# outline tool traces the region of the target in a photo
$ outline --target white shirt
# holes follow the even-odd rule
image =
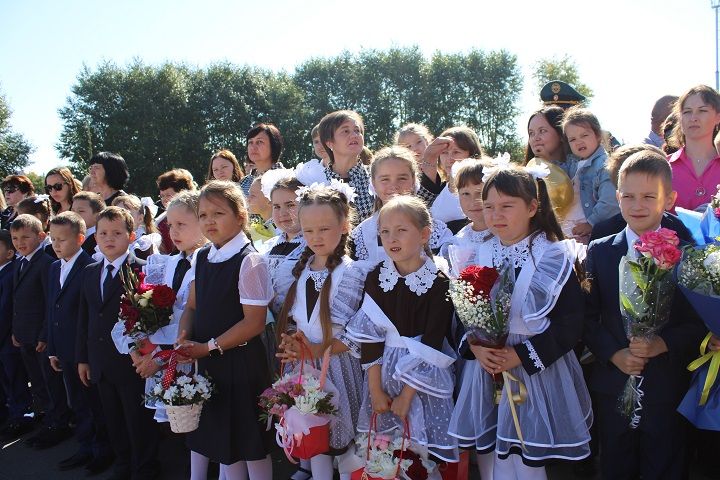
[[[250,241],[243,231],[241,232],[219,249],[213,244],[209,250],[207,260],[211,263],[220,263],[228,260],[241,251]]]
[[[86,231],[86,238],[90,236],[96,232],[96,226],[91,226],[93,227],[88,227]]]
[[[113,262],[109,262],[106,257],[103,262],[103,269],[101,273],[100,281],[100,285],[101,295],[104,296],[103,287],[104,282],[107,275],[107,266],[111,264],[113,265],[112,276],[114,278],[130,253],[127,251]]]
[[[640,255],[634,247],[635,243],[639,240],[640,236],[635,233],[629,226],[625,226],[625,231],[628,248],[628,253],[633,253],[637,259]],[[658,231],[662,226],[658,226],[654,231]]]
[[[62,288],[67,277],[73,266],[75,262],[82,252],[82,249],[79,249],[73,257],[69,260],[60,259],[60,274],[59,279],[60,287]]]

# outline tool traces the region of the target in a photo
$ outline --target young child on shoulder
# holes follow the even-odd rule
[[[478,361],[483,370],[466,365],[459,394],[450,424],[450,431],[462,445],[476,448],[481,475],[488,478],[546,479],[545,464],[554,459],[582,459],[589,454],[589,428],[592,421],[590,398],[573,348],[581,336],[583,321],[583,297],[576,271],[581,274],[574,242],[563,241],[563,235],[553,211],[544,181],[524,169],[509,166],[493,168],[484,178],[482,194],[485,223],[494,236],[477,248],[476,264],[500,269],[510,268],[516,279],[510,303],[509,332],[505,348],[491,348],[474,344],[460,346],[462,351]],[[498,406],[494,400],[494,387],[491,375],[507,372],[527,387],[527,397],[515,406],[522,437],[515,427],[510,401],[504,388]]]
[[[367,260],[374,265],[389,257],[382,245],[378,227],[378,221],[379,211],[386,202],[398,195],[411,195],[416,194],[419,184],[419,174],[414,153],[407,148],[398,146],[382,148],[376,155],[370,169],[371,184],[375,198],[375,213],[354,228],[350,236],[352,248],[352,256],[358,260]],[[436,254],[441,247],[452,240],[452,233],[442,221],[432,220],[429,247]]]
[[[432,225],[430,215],[423,201],[416,197],[398,196],[388,201],[379,212],[378,223],[383,246],[388,256],[367,275],[361,308],[348,325],[348,335],[361,345],[361,363],[366,372],[363,390],[363,399],[358,425],[358,432],[369,432],[372,413],[377,414],[377,433],[403,434],[405,420],[409,423],[410,443],[427,449],[435,462],[458,462],[457,440],[448,434],[448,424],[453,407],[454,378],[452,368],[455,357],[448,344],[454,308],[447,298],[449,279],[436,265],[428,246]]]
[[[590,383],[591,388],[597,395],[602,477],[607,479],[628,478],[684,478],[686,467],[684,455],[686,429],[683,418],[676,410],[689,385],[689,373],[685,368],[697,355],[696,349],[706,332],[704,326],[679,290],[675,290],[668,324],[652,340],[636,339],[628,341],[619,305],[619,287],[618,266],[622,257],[634,252],[634,243],[642,234],[660,229],[664,212],[674,204],[676,194],[672,188],[672,170],[664,156],[653,151],[641,151],[629,157],[619,168],[617,198],[626,226],[620,233],[592,241],[587,252],[587,271],[591,284],[586,306],[584,342],[596,357]],[[628,418],[618,410],[618,401],[629,375],[643,375],[642,415],[637,428],[632,429]]]
[[[333,416],[330,425],[330,453],[310,458],[310,473],[313,478],[333,478],[333,456],[344,454],[353,442],[361,398],[361,384],[362,372],[359,361],[359,346],[345,334],[345,326],[358,309],[361,297],[365,271],[355,266],[346,253],[347,242],[350,220],[350,210],[347,194],[324,186],[314,186],[301,192],[299,197],[298,216],[307,245],[292,271],[294,281],[287,294],[277,325],[279,357],[285,362],[299,360],[302,343],[311,351],[314,366],[320,370],[324,352],[329,349],[330,359],[327,376],[337,390],[338,415]],[[350,478],[347,473],[340,478]]]

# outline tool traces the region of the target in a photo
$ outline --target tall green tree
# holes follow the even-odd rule
[[[544,85],[553,80],[558,80],[563,81],[573,86],[578,92],[586,97],[588,102],[593,96],[593,90],[587,85],[580,80],[577,64],[568,54],[562,57],[555,57],[540,59],[534,64],[533,71],[533,77],[536,82],[538,98],[540,91]]]
[[[10,124],[10,120],[12,112],[6,98],[0,94],[0,177],[4,177],[10,174],[17,173],[23,170],[29,163],[29,156],[32,151],[32,147],[22,134],[13,131]]]

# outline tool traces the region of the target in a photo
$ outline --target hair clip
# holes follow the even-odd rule
[[[264,196],[269,200],[271,200],[271,193],[276,184],[280,181],[295,177],[295,170],[280,168],[278,169],[269,170],[262,174],[260,181],[261,183],[261,190]]]
[[[37,204],[49,200],[50,196],[46,194],[40,194],[35,196],[34,203]]]
[[[158,208],[153,201],[154,200],[150,197],[142,197],[140,200],[142,206],[149,210],[151,213],[154,218],[158,210]]]

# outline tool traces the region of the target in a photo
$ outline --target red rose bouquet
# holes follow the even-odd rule
[[[619,265],[620,277],[620,310],[624,321],[626,334],[628,339],[638,338],[651,339],[668,323],[675,285],[671,272],[681,258],[681,251],[677,248],[679,241],[676,232],[662,228],[657,231],[643,234],[633,248],[640,254],[639,259],[631,253],[622,258]],[[641,399],[644,394],[641,388],[644,377],[632,375],[627,382],[621,400],[622,412],[631,419],[630,427],[636,428],[640,421]]]
[[[156,285],[145,283],[145,274],[141,272],[136,273],[129,269],[126,273],[122,269],[119,273],[125,290],[120,303],[119,321],[124,325],[124,335],[132,337],[135,342],[135,348],[143,355],[151,352],[155,347],[147,338],[161,328],[169,325],[172,318],[176,295],[172,288],[165,285]]]

